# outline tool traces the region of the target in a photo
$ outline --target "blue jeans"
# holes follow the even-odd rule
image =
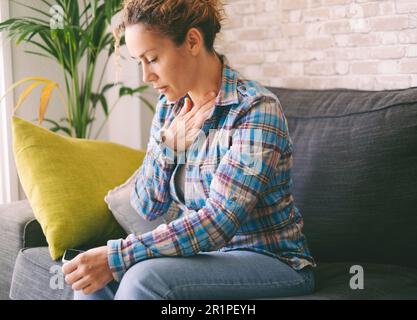
[[[113,281],[103,288],[88,296],[79,291],[74,291],[74,299],[89,300],[116,300],[189,299],[258,299],[272,297],[284,297],[311,294],[314,290],[314,276],[312,268],[308,267],[298,271],[278,259],[262,254],[250,251],[231,251],[227,252],[208,252],[188,257],[162,257],[145,260],[133,265],[124,275],[120,283]]]

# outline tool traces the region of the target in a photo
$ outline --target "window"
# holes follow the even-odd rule
[[[12,113],[13,103],[13,95],[10,94],[0,102],[0,204],[18,200],[18,179],[12,152],[10,118]],[[6,90],[12,84],[12,70],[10,42],[4,35],[3,33],[0,33],[0,70],[4,70],[0,74],[0,97],[3,96]],[[0,21],[3,21],[8,18],[9,12],[9,1],[0,1]]]

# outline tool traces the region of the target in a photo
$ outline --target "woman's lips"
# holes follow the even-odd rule
[[[169,86],[164,86],[166,87],[162,87],[158,89],[158,92],[161,93],[165,93],[167,91],[168,87]]]

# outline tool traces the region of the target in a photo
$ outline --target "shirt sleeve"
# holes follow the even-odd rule
[[[159,136],[164,120],[167,106],[163,106],[161,99],[157,105],[156,112],[152,121],[150,137],[147,147],[146,153],[135,182],[130,198],[130,203],[140,216],[147,220],[153,220],[167,212],[172,200],[169,191],[169,182],[175,166],[175,156],[174,151],[165,144],[160,142]]]
[[[232,136],[232,144],[220,161],[210,186],[210,192],[205,204],[199,211],[189,210],[181,217],[167,224],[162,224],[152,231],[139,235],[130,234],[126,239],[110,240],[108,244],[109,254],[109,264],[115,279],[119,282],[127,269],[136,263],[149,258],[167,256],[191,256],[200,252],[217,250],[222,247],[233,238],[241,223],[256,204],[260,194],[269,180],[278,170],[278,162],[287,142],[287,124],[278,101],[271,98],[264,97],[252,105],[250,109],[237,121]]]

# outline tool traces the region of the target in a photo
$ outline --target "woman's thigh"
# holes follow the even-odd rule
[[[262,254],[250,251],[239,250],[239,251],[201,253],[197,255],[188,257],[168,257],[149,259],[141,262],[133,266],[127,271],[118,287],[112,283],[108,290],[103,289],[96,298],[112,299],[112,292],[115,299],[136,299],[140,300],[155,299],[252,299],[274,297],[283,297],[303,295],[311,293],[314,289],[314,277],[311,269],[296,271],[285,263],[275,258]],[[84,298],[79,294],[77,298]]]
[[[309,294],[314,290],[314,279],[312,270],[296,271],[285,263],[275,258],[263,254],[240,250],[241,251],[217,252],[210,252],[188,257],[172,257],[156,258],[143,261],[130,268],[122,279],[116,294],[115,299],[243,299],[293,296]]]

